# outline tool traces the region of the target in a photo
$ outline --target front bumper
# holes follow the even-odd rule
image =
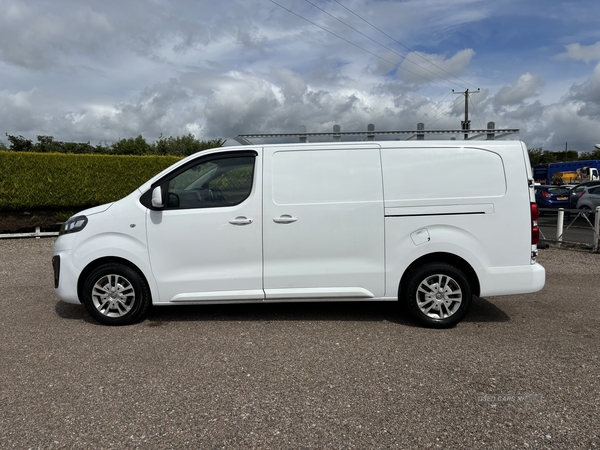
[[[59,237],[55,243],[54,250],[54,254],[52,260],[54,275],[54,285],[56,295],[62,300],[68,303],[80,304],[77,287],[78,279],[81,271],[72,264],[72,245],[75,239],[74,235],[64,235]]]

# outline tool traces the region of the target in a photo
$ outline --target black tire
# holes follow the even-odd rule
[[[116,326],[133,324],[143,319],[147,313],[151,304],[151,296],[146,282],[139,273],[126,265],[115,263],[107,263],[93,270],[86,279],[83,287],[82,302],[89,313],[94,319],[103,324]]]
[[[596,212],[589,207],[590,206],[584,205],[579,208],[579,209],[581,213],[580,213],[582,217],[593,217],[595,213]]]
[[[469,311],[472,301],[472,290],[468,279],[460,269],[448,263],[430,263],[419,267],[409,274],[407,281],[401,292],[401,301],[404,301],[409,312],[417,322],[427,327],[434,328],[448,328],[454,326],[462,320]]]

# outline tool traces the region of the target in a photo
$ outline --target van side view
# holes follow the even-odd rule
[[[452,327],[465,317],[474,297],[532,293],[544,288],[545,269],[536,262],[539,234],[531,168],[525,144],[517,141],[404,141],[255,145],[209,149],[181,160],[117,202],[87,209],[66,221],[55,244],[53,262],[56,295],[66,302],[82,303],[95,320],[108,325],[126,325],[143,319],[151,305],[277,302],[350,301],[404,301],[413,318],[425,327]]]

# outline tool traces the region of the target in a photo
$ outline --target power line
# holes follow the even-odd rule
[[[451,89],[449,87],[420,75],[402,67],[397,64],[386,59],[362,47],[339,35],[319,25],[300,15],[276,2],[273,0],[268,0],[272,3],[307,22],[338,38],[364,51],[381,60],[386,62],[399,69],[426,80],[434,84],[447,89]]]
[[[436,116],[440,116],[437,119],[432,122],[428,122],[425,124],[431,126],[433,125],[442,118],[442,114],[451,107],[454,108],[460,99],[458,97],[455,101],[450,103],[444,108],[435,115],[432,119],[436,117]]]
[[[337,34],[285,7],[273,0],[268,0],[272,3],[292,14],[330,34],[348,43],[397,68],[442,87],[447,88],[448,87],[402,67],[376,54]],[[341,20],[331,14],[308,0],[304,0],[308,3],[348,27],[374,42],[399,56],[405,60],[414,64],[421,69],[441,78],[450,83],[457,84],[423,67],[401,55],[392,49],[377,41]],[[341,6],[377,30],[408,50],[416,54],[427,62],[462,82],[473,85],[448,72],[415,52],[390,36],[343,5],[338,0],[333,0]],[[465,88],[465,120],[461,122],[463,130],[470,130],[468,116],[469,90]],[[448,108],[446,107],[435,116],[441,114]],[[478,115],[476,115],[481,127],[481,122]],[[480,92],[479,87],[476,92]],[[440,103],[444,101],[448,94]],[[432,110],[440,104],[438,103]],[[467,133],[464,138],[467,139]],[[453,94],[455,89],[452,89]]]
[[[478,87],[466,81],[438,66],[421,55],[400,42],[379,28],[372,24],[368,21],[353,11],[345,6],[337,0],[333,0],[338,4],[351,13],[369,25],[407,50],[413,53],[425,61],[434,66],[442,71],[464,83],[476,88]],[[411,62],[413,61],[406,59]]]
[[[404,60],[410,63],[415,65],[419,68],[450,83],[460,86],[456,83],[444,77],[439,75],[428,69],[410,60],[393,49],[381,43],[374,39],[328,12],[320,7],[309,0],[304,1],[308,3],[331,17],[349,28],[365,37],[375,43],[392,52]],[[427,60],[426,61],[435,66],[439,68],[438,66]],[[455,75],[449,74],[453,76]]]
[[[473,108],[473,110],[474,114],[477,119],[478,122],[480,126],[480,128],[484,128],[482,124],[479,116],[475,108],[474,102],[473,101],[471,97],[469,97],[469,101],[470,101]]]
[[[452,92],[449,92],[443,99],[436,104],[420,118],[415,122],[415,124],[409,129],[414,129],[417,125],[422,119],[429,115],[429,113],[438,107]]]

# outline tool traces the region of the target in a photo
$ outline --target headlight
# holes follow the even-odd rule
[[[59,236],[61,235],[78,232],[84,229],[88,222],[87,216],[74,216],[66,221],[61,227],[59,232]]]

